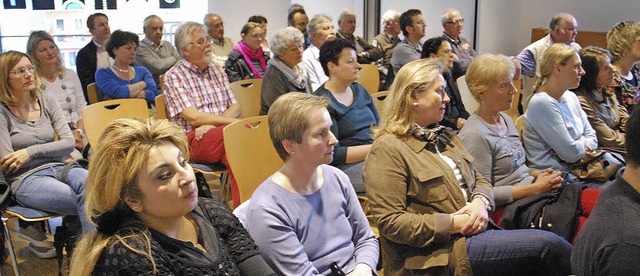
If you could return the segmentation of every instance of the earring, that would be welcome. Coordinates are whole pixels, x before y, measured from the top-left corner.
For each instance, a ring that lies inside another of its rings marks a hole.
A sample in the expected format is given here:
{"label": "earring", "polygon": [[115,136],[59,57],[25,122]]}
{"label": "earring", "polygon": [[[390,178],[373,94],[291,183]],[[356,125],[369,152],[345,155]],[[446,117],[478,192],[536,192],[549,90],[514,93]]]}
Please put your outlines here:
{"label": "earring", "polygon": [[141,207],[139,206],[136,206],[132,207],[133,210],[137,212],[140,212],[141,211]]}
{"label": "earring", "polygon": [[413,102],[413,105],[414,107],[419,105],[418,104],[417,102]]}
{"label": "earring", "polygon": [[295,154],[295,151],[293,151],[292,150],[291,155]]}

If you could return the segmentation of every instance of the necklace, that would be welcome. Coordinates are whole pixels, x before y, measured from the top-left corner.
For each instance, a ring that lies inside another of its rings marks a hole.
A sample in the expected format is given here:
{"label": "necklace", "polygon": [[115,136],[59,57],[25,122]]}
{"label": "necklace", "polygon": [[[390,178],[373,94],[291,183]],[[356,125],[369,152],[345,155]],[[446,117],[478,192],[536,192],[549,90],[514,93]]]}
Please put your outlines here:
{"label": "necklace", "polygon": [[129,68],[125,69],[122,69],[118,67],[114,64],[110,65],[116,70],[119,72],[124,73],[129,73]]}

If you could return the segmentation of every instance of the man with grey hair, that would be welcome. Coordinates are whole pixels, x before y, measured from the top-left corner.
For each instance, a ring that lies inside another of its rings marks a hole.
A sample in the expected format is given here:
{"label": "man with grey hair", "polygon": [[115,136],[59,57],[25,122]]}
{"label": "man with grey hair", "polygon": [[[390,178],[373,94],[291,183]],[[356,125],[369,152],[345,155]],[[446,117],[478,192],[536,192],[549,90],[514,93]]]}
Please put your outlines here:
{"label": "man with grey hair", "polygon": [[224,36],[224,24],[223,20],[219,14],[213,13],[209,13],[204,16],[203,23],[206,27],[209,36],[212,40],[211,44],[212,54],[212,60],[219,65],[224,68],[226,61],[231,50],[234,45],[233,41],[229,38]]}
{"label": "man with grey hair", "polygon": [[335,33],[331,17],[323,14],[319,14],[314,16],[309,23],[308,28],[309,37],[311,38],[311,44],[303,53],[303,62],[308,72],[311,83],[312,89],[314,91],[320,87],[324,82],[328,80],[328,77],[325,73],[319,61],[319,48],[327,41],[335,39]]}
{"label": "man with grey hair", "polygon": [[336,34],[338,38],[350,40],[355,43],[358,64],[369,64],[374,63],[382,57],[382,53],[380,49],[368,43],[365,39],[354,34],[356,27],[356,15],[352,10],[344,9],[338,14],[338,30]]}
{"label": "man with grey hair", "polygon": [[372,45],[378,47],[381,51],[383,55],[382,61],[379,70],[381,75],[380,90],[387,90],[394,78],[393,70],[391,66],[391,58],[395,47],[400,41],[399,35],[401,32],[399,21],[401,13],[395,10],[388,10],[382,15],[381,24],[383,30],[380,34],[376,36],[372,42]]}
{"label": "man with grey hair", "polygon": [[[191,161],[198,163],[215,163],[220,162],[228,167],[227,161],[224,149],[222,129],[228,124],[235,122],[240,115],[240,108],[230,86],[227,76],[222,68],[217,64],[211,61],[212,50],[210,46],[211,40],[207,35],[202,24],[195,22],[186,22],[179,26],[175,33],[175,44],[183,60],[165,73],[163,91],[165,98],[169,120],[182,127],[189,140]],[[240,199],[234,178],[230,175],[234,207],[239,205]]]}
{"label": "man with grey hair", "polygon": [[180,60],[180,56],[177,50],[170,42],[162,40],[163,34],[163,21],[158,15],[151,15],[143,20],[143,31],[145,35],[144,39],[140,43],[136,51],[135,63],[148,69],[152,75],[158,87],[160,87],[159,76],[163,74]]}
{"label": "man with grey hair", "polygon": [[528,46],[519,53],[513,60],[517,70],[516,75],[521,74],[524,78],[520,101],[518,108],[520,114],[524,114],[529,101],[533,94],[533,87],[535,83],[540,77],[540,71],[538,65],[542,60],[543,54],[553,43],[563,43],[572,47],[578,51],[582,48],[575,41],[578,25],[576,19],[571,15],[567,13],[560,13],[553,16],[549,27],[550,33],[544,37]]}
{"label": "man with grey hair", "polygon": [[461,36],[464,20],[458,10],[450,8],[441,16],[442,25],[444,30],[443,33],[443,37],[449,42],[454,53],[452,73],[453,80],[455,80],[466,74],[467,69],[472,60],[477,56],[477,54],[467,39]]}

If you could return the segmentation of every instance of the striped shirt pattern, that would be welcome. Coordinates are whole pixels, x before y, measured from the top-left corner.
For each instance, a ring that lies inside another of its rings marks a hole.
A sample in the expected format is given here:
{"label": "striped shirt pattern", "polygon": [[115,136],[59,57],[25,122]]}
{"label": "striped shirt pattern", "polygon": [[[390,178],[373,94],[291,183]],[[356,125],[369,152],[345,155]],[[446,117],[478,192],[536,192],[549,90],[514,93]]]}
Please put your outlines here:
{"label": "striped shirt pattern", "polygon": [[208,112],[219,116],[233,104],[238,102],[230,87],[227,75],[221,67],[214,63],[210,63],[204,71],[200,71],[197,66],[184,59],[181,62],[170,69],[165,73],[163,93],[164,93],[166,102],[168,115],[171,121],[182,127],[185,133],[195,129],[189,122],[179,115],[186,108],[193,106],[200,112]]}

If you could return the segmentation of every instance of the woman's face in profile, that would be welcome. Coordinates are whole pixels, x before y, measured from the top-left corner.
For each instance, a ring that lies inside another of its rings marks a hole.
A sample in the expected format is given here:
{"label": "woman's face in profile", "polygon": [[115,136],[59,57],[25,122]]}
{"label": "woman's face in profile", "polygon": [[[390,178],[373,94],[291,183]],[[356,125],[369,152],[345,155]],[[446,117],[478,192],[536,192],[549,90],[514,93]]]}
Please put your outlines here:
{"label": "woman's face in profile", "polygon": [[444,114],[446,109],[446,105],[450,100],[450,99],[445,91],[446,83],[442,75],[438,75],[431,84],[424,90],[414,92],[414,117],[417,124],[423,127],[433,124],[442,120]]}
{"label": "woman's face in profile", "polygon": [[329,113],[326,108],[317,108],[312,110],[306,115],[308,127],[303,134],[302,140],[299,144],[294,142],[293,149],[293,153],[290,157],[296,158],[293,162],[307,162],[311,166],[317,167],[322,164],[328,164],[332,162],[334,146],[337,142],[336,138],[330,130],[332,123]]}
{"label": "woman's face in profile", "polygon": [[165,217],[170,217],[183,216],[195,208],[198,201],[198,191],[193,170],[183,156],[181,151],[174,145],[170,143],[164,143],[151,149],[147,161],[142,167],[136,178],[140,190],[142,195],[141,201],[142,212],[141,216],[153,217],[156,219],[161,219]]}

